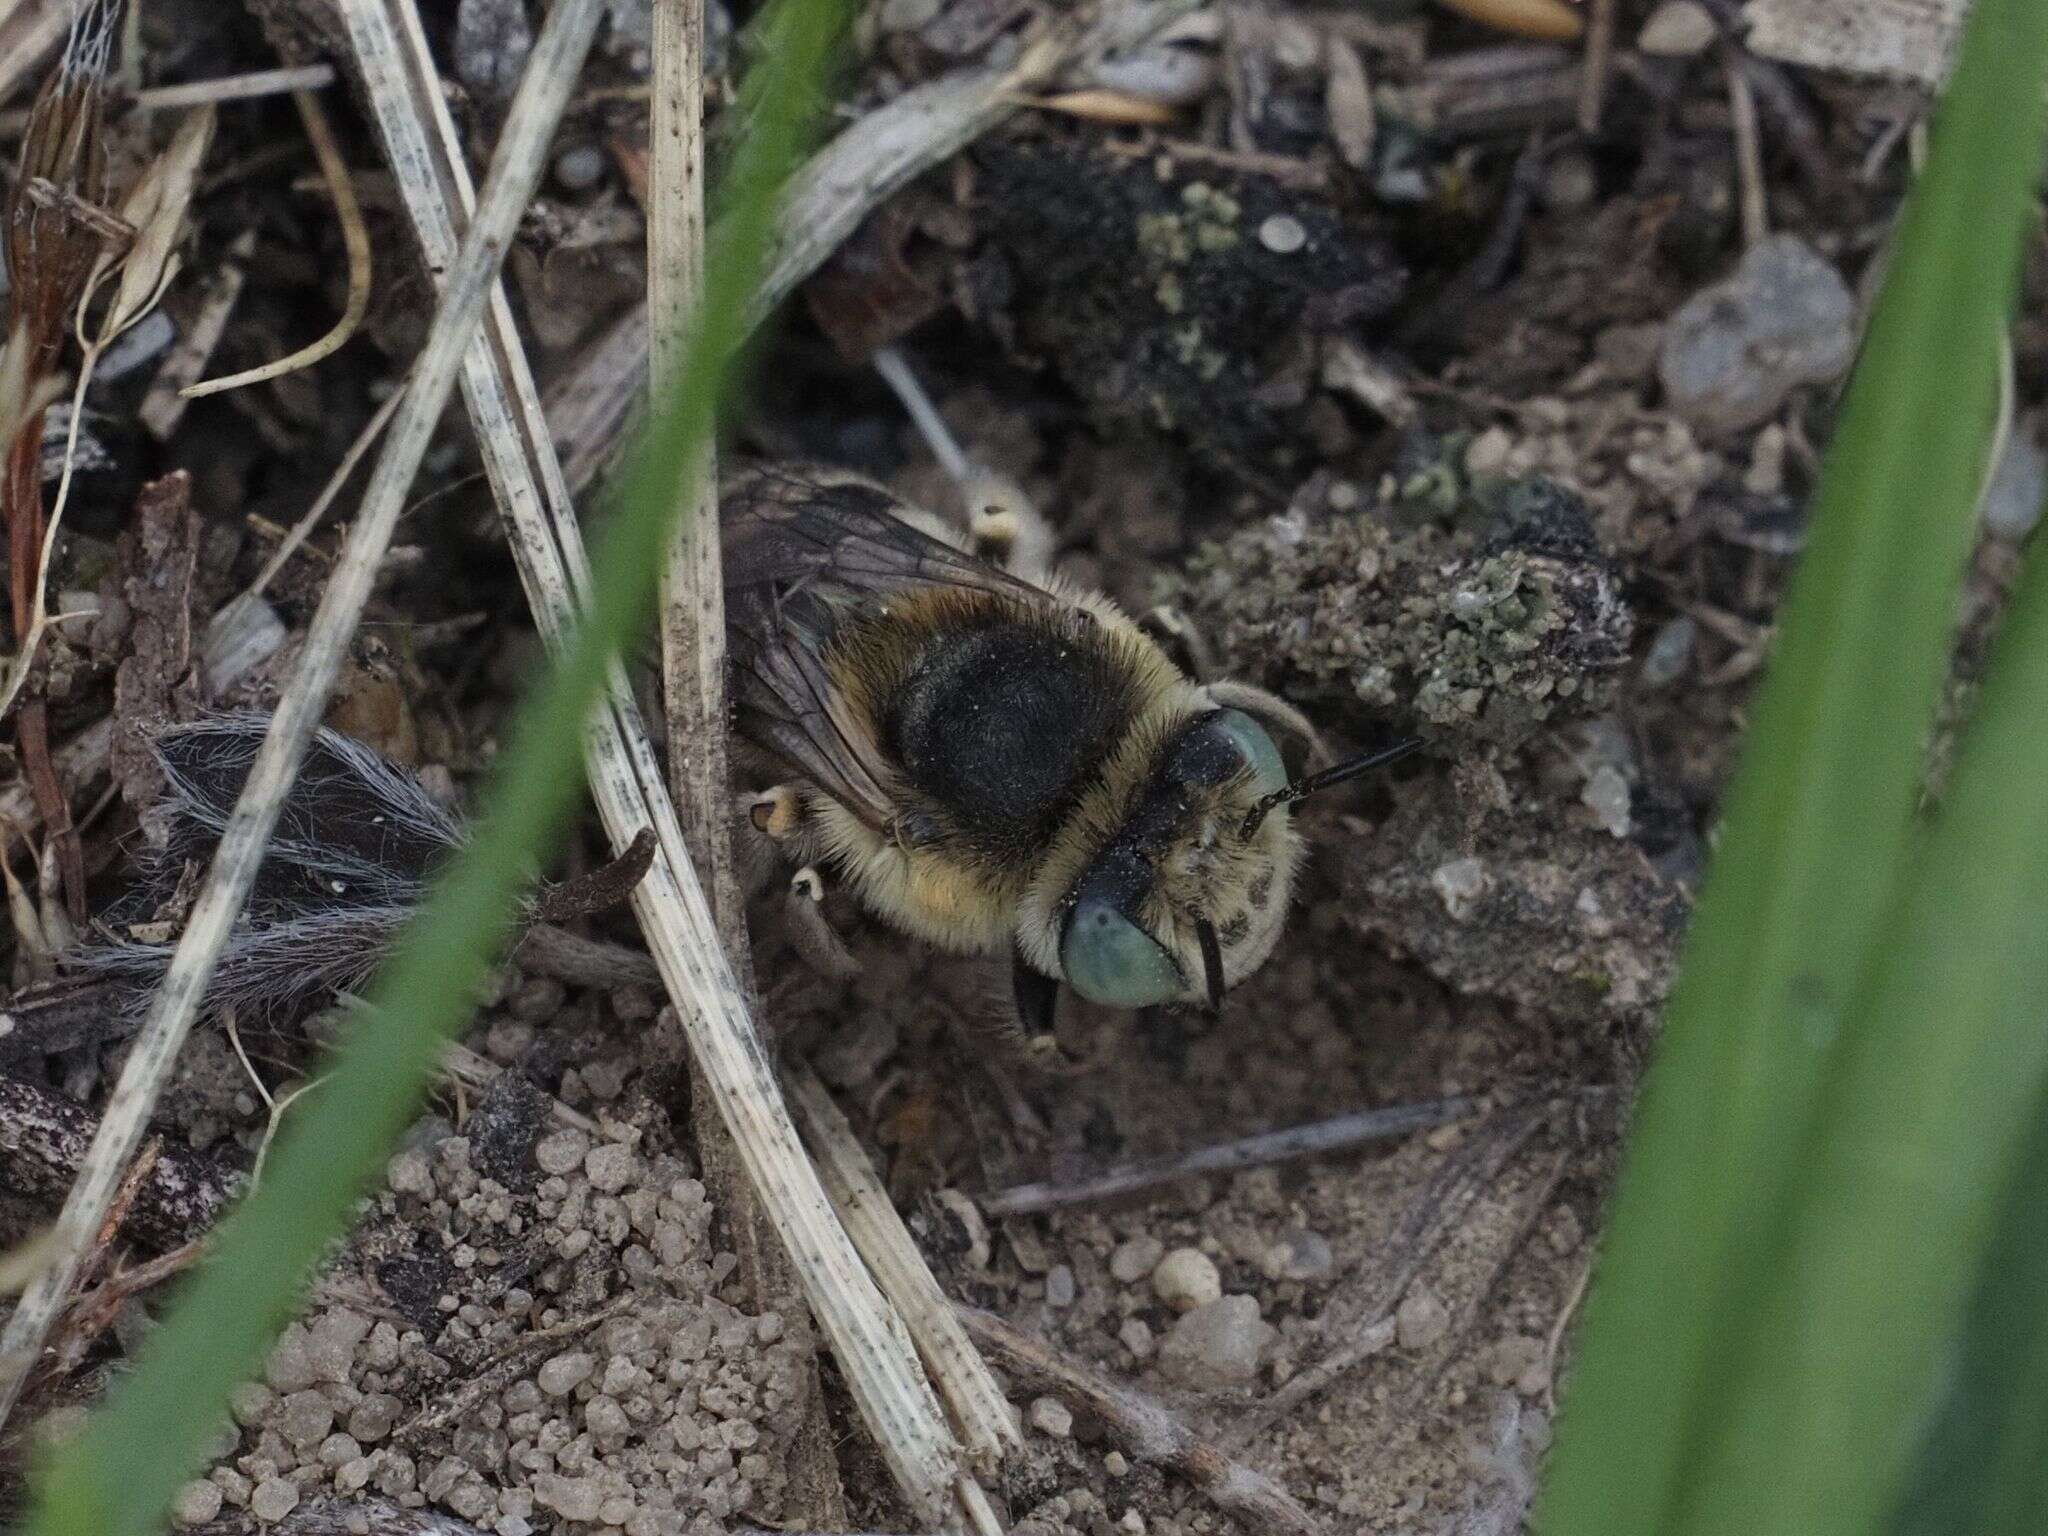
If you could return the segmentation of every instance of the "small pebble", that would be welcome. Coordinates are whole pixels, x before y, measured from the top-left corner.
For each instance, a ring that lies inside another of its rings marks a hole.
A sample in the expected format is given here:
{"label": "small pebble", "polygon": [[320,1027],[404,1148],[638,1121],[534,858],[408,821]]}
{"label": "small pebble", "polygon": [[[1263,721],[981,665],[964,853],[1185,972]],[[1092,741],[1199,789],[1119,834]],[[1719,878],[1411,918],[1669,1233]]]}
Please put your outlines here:
{"label": "small pebble", "polygon": [[564,1176],[580,1169],[589,1150],[589,1140],[580,1130],[567,1129],[545,1136],[536,1144],[534,1153],[537,1164],[544,1174]]}
{"label": "small pebble", "polygon": [[597,1520],[604,1500],[602,1488],[595,1479],[544,1474],[534,1478],[533,1491],[537,1502],[553,1510],[567,1520],[593,1522]]}
{"label": "small pebble", "polygon": [[352,1409],[346,1423],[346,1432],[360,1443],[369,1444],[384,1439],[395,1426],[402,1405],[396,1396],[386,1393],[372,1393],[364,1396]]}
{"label": "small pebble", "polygon": [[637,1159],[631,1147],[616,1143],[608,1143],[591,1150],[584,1160],[585,1173],[594,1187],[604,1192],[616,1192],[626,1187],[637,1170]]}
{"label": "small pebble", "polygon": [[542,1391],[552,1397],[563,1397],[574,1391],[577,1386],[593,1374],[597,1363],[590,1354],[578,1351],[570,1351],[553,1357],[542,1365],[536,1375],[536,1381]]}
{"label": "small pebble", "polygon": [[1188,1313],[1216,1301],[1222,1294],[1221,1278],[1214,1263],[1198,1249],[1184,1247],[1166,1254],[1152,1274],[1153,1289],[1160,1299],[1177,1312]]}
{"label": "small pebble", "polygon": [[1217,1390],[1245,1386],[1256,1378],[1261,1357],[1277,1337],[1277,1331],[1260,1317],[1256,1301],[1247,1295],[1222,1297],[1181,1316],[1167,1336],[1160,1351],[1161,1369],[1177,1383],[1198,1390]]}
{"label": "small pebble", "polygon": [[605,170],[605,156],[597,146],[583,145],[565,150],[557,156],[553,168],[555,180],[565,191],[582,192],[596,185],[603,177]]}
{"label": "small pebble", "polygon": [[1697,622],[1689,616],[1682,615],[1669,621],[1657,631],[1645,653],[1640,672],[1641,687],[1653,690],[1669,686],[1682,676],[1693,652],[1697,637]]}
{"label": "small pebble", "polygon": [[1112,1277],[1124,1285],[1135,1284],[1147,1278],[1159,1264],[1165,1253],[1164,1245],[1159,1239],[1148,1234],[1130,1238],[1117,1246],[1110,1257],[1109,1266]]}
{"label": "small pebble", "polygon": [[1049,1396],[1043,1396],[1033,1400],[1029,1410],[1029,1419],[1034,1428],[1051,1438],[1066,1439],[1072,1432],[1073,1420],[1071,1412],[1063,1403]]}
{"label": "small pebble", "polygon": [[172,1518],[179,1527],[192,1527],[206,1524],[218,1516],[223,1502],[222,1492],[218,1484],[205,1480],[194,1480],[183,1485],[173,1501]]}
{"label": "small pebble", "polygon": [[1601,827],[1617,839],[1627,837],[1631,826],[1631,791],[1626,779],[1613,765],[1603,764],[1589,776],[1581,792],[1581,800],[1592,813]]}
{"label": "small pebble", "polygon": [[387,1166],[387,1184],[394,1193],[430,1199],[436,1192],[430,1161],[425,1153],[416,1148],[403,1151],[391,1158]]}
{"label": "small pebble", "polygon": [[1551,211],[1567,213],[1586,208],[1594,201],[1599,189],[1596,170],[1590,157],[1580,153],[1563,153],[1555,157],[1545,170],[1542,195],[1545,207]]}
{"label": "small pebble", "polygon": [[332,1406],[320,1392],[308,1389],[288,1395],[281,1401],[276,1426],[288,1442],[301,1451],[316,1446],[333,1429],[334,1415]]}
{"label": "small pebble", "polygon": [[1069,1265],[1059,1264],[1048,1271],[1045,1283],[1047,1304],[1055,1308],[1066,1308],[1074,1303],[1077,1293],[1077,1286],[1073,1271]]}
{"label": "small pebble", "polygon": [[1277,214],[1264,219],[1259,230],[1259,238],[1264,247],[1275,254],[1291,254],[1302,249],[1307,242],[1307,233],[1300,221],[1288,215]]}
{"label": "small pebble", "polygon": [[1638,49],[1646,55],[1662,57],[1693,57],[1705,52],[1717,38],[1717,29],[1711,14],[1696,0],[1664,0],[1648,17],[1638,35]]}
{"label": "small pebble", "polygon": [[250,1495],[249,1508],[259,1521],[267,1524],[281,1521],[295,1509],[299,1501],[299,1491],[295,1483],[283,1477],[270,1477],[258,1484]]}
{"label": "small pebble", "polygon": [[1318,1233],[1302,1228],[1295,1228],[1281,1234],[1264,1254],[1261,1268],[1270,1278],[1306,1283],[1320,1280],[1328,1276],[1334,1267],[1334,1255],[1329,1242]]}
{"label": "small pebble", "polygon": [[1793,388],[1832,382],[1845,372],[1854,358],[1857,336],[1854,299],[1837,270],[1797,236],[1776,235],[1747,252],[1733,276],[1696,294],[1669,320],[1658,368],[1669,408],[1699,431],[1729,434],[1760,424],[1773,415]]}
{"label": "small pebble", "polygon": [[1426,1348],[1440,1340],[1448,1328],[1449,1318],[1443,1303],[1427,1290],[1418,1287],[1411,1290],[1401,1303],[1396,1313],[1396,1341],[1403,1350],[1416,1351]]}
{"label": "small pebble", "polygon": [[1477,857],[1470,856],[1446,862],[1432,872],[1431,882],[1450,917],[1458,921],[1464,920],[1484,893],[1488,883],[1484,865]]}
{"label": "small pebble", "polygon": [[2048,458],[2032,430],[2024,423],[2016,423],[1983,500],[1982,518],[1988,532],[2014,543],[2025,539],[2039,522],[2048,499]]}
{"label": "small pebble", "polygon": [[1112,1450],[1104,1456],[1104,1469],[1110,1476],[1119,1478],[1128,1474],[1130,1467],[1128,1460],[1120,1451]]}
{"label": "small pebble", "polygon": [[1155,1349],[1155,1340],[1150,1326],[1141,1318],[1132,1318],[1125,1321],[1119,1329],[1119,1340],[1139,1362],[1150,1359]]}

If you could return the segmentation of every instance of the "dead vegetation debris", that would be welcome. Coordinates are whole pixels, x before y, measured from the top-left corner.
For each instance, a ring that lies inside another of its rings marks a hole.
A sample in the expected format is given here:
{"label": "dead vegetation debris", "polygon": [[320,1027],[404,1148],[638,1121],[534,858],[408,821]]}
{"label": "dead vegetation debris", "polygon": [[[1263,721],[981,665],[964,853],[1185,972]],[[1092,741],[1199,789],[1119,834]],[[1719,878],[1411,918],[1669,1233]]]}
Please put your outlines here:
{"label": "dead vegetation debris", "polygon": [[[866,364],[895,346],[970,454],[1050,514],[1060,568],[1159,623],[1192,664],[1279,690],[1335,742],[1423,737],[1427,752],[1303,818],[1312,853],[1288,943],[1213,1019],[1068,1007],[1056,1027],[1080,1074],[1052,1080],[985,1050],[990,968],[919,953],[844,907],[764,892],[749,915],[766,1015],[844,1109],[947,1293],[1041,1353],[1007,1383],[1026,1448],[1002,1472],[1002,1519],[1030,1536],[1374,1529],[1429,1536],[1516,1530],[1544,1451],[1629,1096],[1655,1028],[1871,283],[1906,180],[1922,92],[1806,67],[1824,55],[1761,5],[1770,59],[1746,55],[1722,2],[1615,0],[1587,35],[1506,36],[1487,22],[1556,7],[1426,7],[1390,20],[1338,8],[876,0],[857,6],[831,175],[847,195],[788,247],[777,281],[803,295],[767,337],[733,452],[845,462],[946,513],[960,496]],[[164,823],[164,727],[275,704],[356,507],[338,465],[364,448],[427,331],[435,290],[333,0],[151,0],[91,91],[63,84],[66,7],[25,4],[0,27],[0,105],[39,104],[8,204],[13,345],[0,387],[12,635],[39,641],[0,729],[0,825],[17,992],[0,1018],[0,1239],[36,1232],[76,1173],[124,1050],[84,959],[112,935],[162,958],[211,846]],[[174,1515],[187,1530],[463,1536],[736,1532],[815,1520],[797,1426],[822,1423],[850,1529],[914,1524],[805,1319],[756,1301],[720,1182],[691,1148],[681,1029],[628,920],[590,900],[537,929],[502,971],[446,1081]],[[448,836],[539,651],[466,419],[450,413],[384,565],[328,724],[402,767]],[[598,498],[645,371],[652,7],[616,0],[507,261],[507,289],[578,498]],[[154,1146],[30,1414],[56,1435],[118,1375],[350,1004],[295,951],[304,989],[195,1032],[155,1113]],[[2036,244],[2013,342],[2014,430],[1987,499],[1946,720],[1958,720],[2039,511],[2048,251]],[[437,87],[473,171],[488,158],[545,8],[522,0],[417,0]],[[214,105],[209,139],[188,119],[189,199],[156,222],[157,285],[69,407],[78,281],[150,223],[128,197],[181,141],[163,86]],[[1399,1138],[1251,1168],[1206,1157],[1433,1104]],[[705,86],[715,172],[753,11],[712,4]],[[361,330],[311,365],[188,402],[185,385],[259,365],[360,310]],[[585,834],[551,873],[561,890],[618,894],[631,875]],[[304,912],[278,884],[333,871],[281,857],[249,940]],[[1899,40],[1870,19],[1830,61],[1897,70]],[[1210,1494],[1234,1474],[1288,1503],[1226,1512]],[[1109,1202],[1094,1181],[1133,1168],[1173,1173]],[[273,93],[318,91],[311,119]],[[1929,28],[1953,7],[1894,7]]]}

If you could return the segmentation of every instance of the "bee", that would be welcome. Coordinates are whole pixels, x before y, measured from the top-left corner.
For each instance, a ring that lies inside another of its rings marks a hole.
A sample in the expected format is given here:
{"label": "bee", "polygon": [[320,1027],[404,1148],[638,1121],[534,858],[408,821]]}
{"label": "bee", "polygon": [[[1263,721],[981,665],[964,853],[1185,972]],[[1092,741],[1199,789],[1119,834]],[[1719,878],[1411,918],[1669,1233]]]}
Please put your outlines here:
{"label": "bee", "polygon": [[1279,742],[1318,752],[1314,729],[1292,705],[1248,684],[1191,680],[1149,633],[1104,595],[1074,587],[1044,567],[1052,539],[1029,507],[1001,500],[980,505],[962,531],[854,474],[805,465],[748,471],[726,487],[720,507],[730,678],[737,733],[796,780],[753,801],[752,822],[798,860],[834,868],[863,906],[896,928],[947,952],[1010,958],[1019,1021],[1035,1036],[1048,1032],[1062,983],[1098,1005],[1218,1007],[1225,992],[1262,966],[1279,939],[1304,848],[1288,811],[1294,801],[1407,753],[1414,741],[1292,778]]}

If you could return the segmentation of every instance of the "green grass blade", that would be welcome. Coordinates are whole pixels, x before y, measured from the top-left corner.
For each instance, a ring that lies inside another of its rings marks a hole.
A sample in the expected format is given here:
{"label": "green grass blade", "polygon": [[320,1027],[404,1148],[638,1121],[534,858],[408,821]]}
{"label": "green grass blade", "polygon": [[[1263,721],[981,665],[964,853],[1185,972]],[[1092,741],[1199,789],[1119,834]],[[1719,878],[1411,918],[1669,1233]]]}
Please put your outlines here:
{"label": "green grass blade", "polygon": [[477,988],[501,945],[524,875],[560,834],[579,783],[583,723],[601,695],[608,663],[646,624],[677,498],[673,494],[710,439],[725,361],[735,353],[766,251],[774,194],[794,161],[841,15],[837,0],[784,0],[750,91],[746,134],[725,180],[726,209],[707,263],[705,298],[676,395],[650,425],[594,564],[593,605],[559,660],[520,711],[490,784],[475,834],[370,990],[371,1007],[329,1068],[330,1084],[293,1113],[260,1188],[224,1225],[215,1248],[128,1380],[74,1442],[47,1467],[28,1530],[38,1536],[137,1536],[158,1526],[176,1488],[202,1461],[234,1384],[250,1376],[300,1300],[311,1268],[338,1234],[414,1112],[445,1041],[469,1018]]}
{"label": "green grass blade", "polygon": [[[1774,1268],[1749,1276],[1731,1301],[1743,1321],[1723,1333],[1728,1391],[1713,1438],[1701,1441],[1683,1517],[1658,1527],[1677,1536],[1733,1536],[1778,1528],[1811,1536],[1858,1536],[1883,1528],[1909,1468],[1939,1355],[1956,1330],[1992,1228],[1992,1216],[2048,1077],[2048,946],[2040,938],[2048,906],[2048,629],[2048,565],[2034,561],[2014,601],[1942,808],[1833,1050],[1813,1120],[1793,1158],[1795,1174],[1777,1211],[1756,1213]],[[2030,1296],[2038,1329],[2042,1296]]]}
{"label": "green grass blade", "polygon": [[2021,240],[2036,178],[2048,10],[2035,0],[1978,0],[1937,128],[1931,161],[1909,204],[1886,288],[1827,460],[1809,549],[1794,584],[1742,767],[1729,795],[1724,838],[1694,923],[1659,1057],[1648,1075],[1539,1524],[1552,1534],[1668,1531],[1691,1447],[1711,1432],[1729,1388],[1725,1330],[1742,1325],[1730,1302],[1778,1260],[1756,1219],[1802,1171],[1794,1160],[1819,1087],[1822,1062],[1896,890],[1908,851],[1922,745],[1947,656],[1957,585],[1990,428],[1996,338],[2012,305]]}
{"label": "green grass blade", "polygon": [[2008,1180],[1955,1361],[1932,1428],[1923,1440],[1909,1487],[1891,1531],[1897,1536],[2033,1536],[2048,1508],[2048,1200],[2048,1093],[2035,1099],[2024,1147]]}

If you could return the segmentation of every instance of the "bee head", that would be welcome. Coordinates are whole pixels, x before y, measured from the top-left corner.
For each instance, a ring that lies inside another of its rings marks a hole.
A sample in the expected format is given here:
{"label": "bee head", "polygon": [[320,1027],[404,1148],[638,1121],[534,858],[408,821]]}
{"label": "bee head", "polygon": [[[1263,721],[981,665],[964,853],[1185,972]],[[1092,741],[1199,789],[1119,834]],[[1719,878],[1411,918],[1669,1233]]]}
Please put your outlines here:
{"label": "bee head", "polygon": [[1279,750],[1264,727],[1245,711],[1224,707],[1197,716],[1166,741],[1153,773],[1117,829],[1103,842],[1068,893],[1057,931],[1060,971],[1078,993],[1101,1004],[1131,1008],[1178,1002],[1217,1007],[1223,993],[1263,965],[1279,938],[1302,847],[1288,810],[1294,801],[1406,755],[1420,745],[1412,739],[1291,781]]}
{"label": "bee head", "polygon": [[1215,1006],[1222,992],[1261,965],[1278,938],[1300,849],[1286,812],[1259,814],[1260,805],[1285,791],[1289,782],[1282,756],[1264,727],[1240,709],[1223,708],[1197,715],[1164,742],[1148,779],[1067,893],[1057,932],[1060,970],[1069,984],[1092,1001],[1125,1008],[1180,1001]]}

